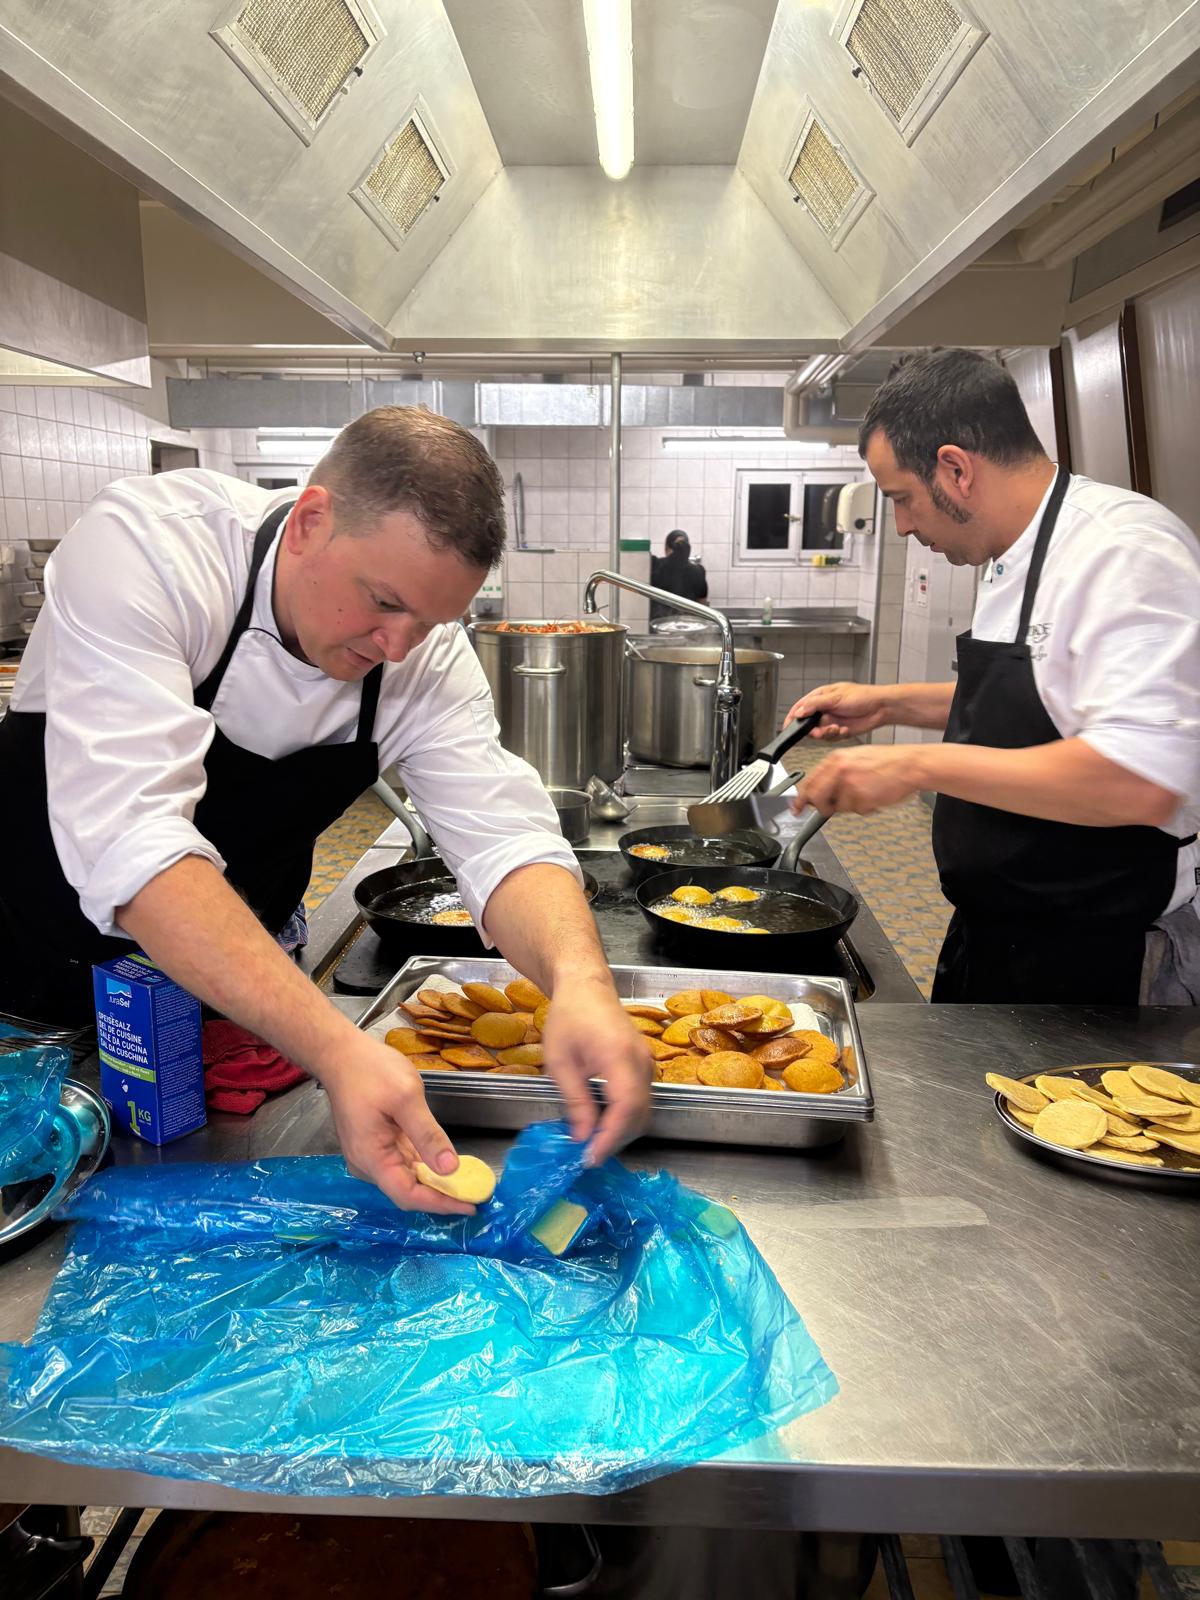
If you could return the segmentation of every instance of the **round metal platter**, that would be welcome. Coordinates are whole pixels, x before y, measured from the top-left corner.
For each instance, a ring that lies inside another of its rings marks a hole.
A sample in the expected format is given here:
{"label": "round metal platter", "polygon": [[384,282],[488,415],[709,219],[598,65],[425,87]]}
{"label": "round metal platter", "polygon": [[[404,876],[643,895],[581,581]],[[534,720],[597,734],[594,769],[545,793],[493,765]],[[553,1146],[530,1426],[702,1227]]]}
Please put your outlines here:
{"label": "round metal platter", "polygon": [[[1164,1159],[1163,1167],[1150,1167],[1097,1156],[1086,1150],[1074,1150],[1046,1141],[1010,1115],[1001,1092],[994,1094],[996,1111],[1006,1131],[1014,1138],[1033,1148],[1035,1152],[1067,1170],[1145,1188],[1200,1194],[1200,1154],[1192,1155],[1161,1144],[1154,1153]],[[1016,1080],[1033,1085],[1036,1077],[1074,1077],[1102,1090],[1101,1073],[1113,1069],[1126,1069],[1133,1064],[1157,1066],[1200,1084],[1200,1064],[1125,1060],[1045,1068]]]}
{"label": "round metal platter", "polygon": [[36,1178],[0,1187],[0,1248],[8,1247],[13,1240],[37,1228],[97,1170],[107,1151],[111,1132],[108,1108],[98,1094],[80,1082],[68,1078],[63,1081],[48,1156],[47,1170]]}

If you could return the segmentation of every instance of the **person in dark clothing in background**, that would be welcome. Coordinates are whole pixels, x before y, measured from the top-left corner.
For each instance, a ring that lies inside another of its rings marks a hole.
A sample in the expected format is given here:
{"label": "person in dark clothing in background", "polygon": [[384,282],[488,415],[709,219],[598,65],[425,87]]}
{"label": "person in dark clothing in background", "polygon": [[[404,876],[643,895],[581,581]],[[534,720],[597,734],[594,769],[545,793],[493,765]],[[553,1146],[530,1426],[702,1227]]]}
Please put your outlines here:
{"label": "person in dark clothing in background", "polygon": [[[675,529],[666,536],[664,556],[651,558],[651,584],[684,598],[706,603],[708,599],[707,580],[704,568],[698,560],[692,561],[690,541],[685,530]],[[673,614],[671,609],[658,602],[651,601],[650,621]]]}

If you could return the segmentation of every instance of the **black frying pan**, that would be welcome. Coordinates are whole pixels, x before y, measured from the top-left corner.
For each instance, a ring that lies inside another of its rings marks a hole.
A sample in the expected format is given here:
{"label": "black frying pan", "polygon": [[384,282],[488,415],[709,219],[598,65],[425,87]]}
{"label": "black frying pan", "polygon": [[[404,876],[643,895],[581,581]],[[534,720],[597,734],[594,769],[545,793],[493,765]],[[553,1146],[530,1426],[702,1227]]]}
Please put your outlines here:
{"label": "black frying pan", "polygon": [[[849,929],[859,909],[858,898],[835,884],[785,868],[725,866],[670,869],[645,879],[636,890],[637,902],[661,947],[685,965],[750,970],[794,970],[807,956],[823,959]],[[713,905],[712,912],[730,914],[752,923],[768,926],[768,933],[754,934],[720,931],[668,920],[650,909],[684,884],[701,886],[711,892],[734,884],[744,885],[780,899],[745,905]],[[794,863],[799,851],[789,848],[784,862]]]}
{"label": "black frying pan", "polygon": [[[468,956],[489,954],[473,924],[458,926],[433,923],[430,919],[432,913],[447,906],[462,906],[456,882],[443,861],[436,857],[423,857],[403,864],[384,868],[361,879],[354,888],[355,902],[367,923],[385,944],[404,944],[423,954],[438,956]],[[589,902],[598,892],[598,883],[591,873],[584,872],[584,895]]]}
{"label": "black frying pan", "polygon": [[[689,825],[683,824],[635,829],[619,837],[618,846],[637,883],[673,867],[712,866],[768,866],[778,858],[780,847],[779,842],[752,828],[709,837],[697,835]],[[664,846],[672,852],[669,860],[648,860],[631,853],[634,847],[644,845]]]}

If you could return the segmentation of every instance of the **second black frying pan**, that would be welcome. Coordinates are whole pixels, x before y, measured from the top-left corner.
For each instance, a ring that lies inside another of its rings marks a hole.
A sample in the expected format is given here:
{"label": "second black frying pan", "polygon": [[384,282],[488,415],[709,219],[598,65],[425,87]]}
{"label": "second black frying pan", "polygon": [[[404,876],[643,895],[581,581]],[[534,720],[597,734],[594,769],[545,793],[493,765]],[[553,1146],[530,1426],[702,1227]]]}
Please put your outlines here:
{"label": "second black frying pan", "polygon": [[[618,848],[637,882],[674,867],[709,866],[768,866],[779,856],[780,843],[753,829],[727,833],[719,837],[697,835],[690,826],[683,824],[631,830],[618,839]],[[646,849],[655,852],[650,856],[644,856],[634,852]]]}
{"label": "second black frying pan", "polygon": [[[356,884],[354,894],[357,906],[370,927],[386,944],[405,945],[419,953],[437,956],[467,956],[488,954],[472,922],[444,923],[433,920],[436,916],[465,909],[455,881],[440,858],[426,857],[371,873]],[[590,901],[598,892],[597,880],[589,873],[584,872],[584,896]]]}

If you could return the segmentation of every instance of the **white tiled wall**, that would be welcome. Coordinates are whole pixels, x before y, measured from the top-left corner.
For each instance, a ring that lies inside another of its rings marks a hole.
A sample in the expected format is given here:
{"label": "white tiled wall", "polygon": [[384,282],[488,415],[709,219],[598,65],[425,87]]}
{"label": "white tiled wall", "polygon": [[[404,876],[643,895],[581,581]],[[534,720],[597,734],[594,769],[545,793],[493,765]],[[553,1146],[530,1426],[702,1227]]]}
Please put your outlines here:
{"label": "white tiled wall", "polygon": [[[742,445],[694,457],[667,455],[662,448],[663,430],[630,427],[624,431],[622,450],[622,535],[627,538],[649,538],[654,554],[661,554],[666,534],[678,526],[688,532],[694,554],[705,564],[713,605],[750,604],[769,594],[778,605],[858,604],[863,584],[858,570],[787,567],[738,568],[733,562],[735,472],[744,468],[866,470],[854,448],[809,449],[754,455]],[[519,471],[524,490],[526,544],[607,552],[609,519],[609,437],[605,429],[559,428],[497,428],[493,440],[494,454],[508,489]],[[508,507],[511,546],[516,546],[511,492]]]}
{"label": "white tiled wall", "polygon": [[197,447],[201,466],[236,475],[235,455],[244,451],[245,440],[227,430],[175,431],[155,423],[127,400],[93,388],[0,385],[0,543],[15,550],[15,562],[0,570],[0,636],[20,637],[18,595],[34,586],[26,576],[29,538],[57,538],[66,532],[93,496],[109,481],[150,471],[150,439]]}

